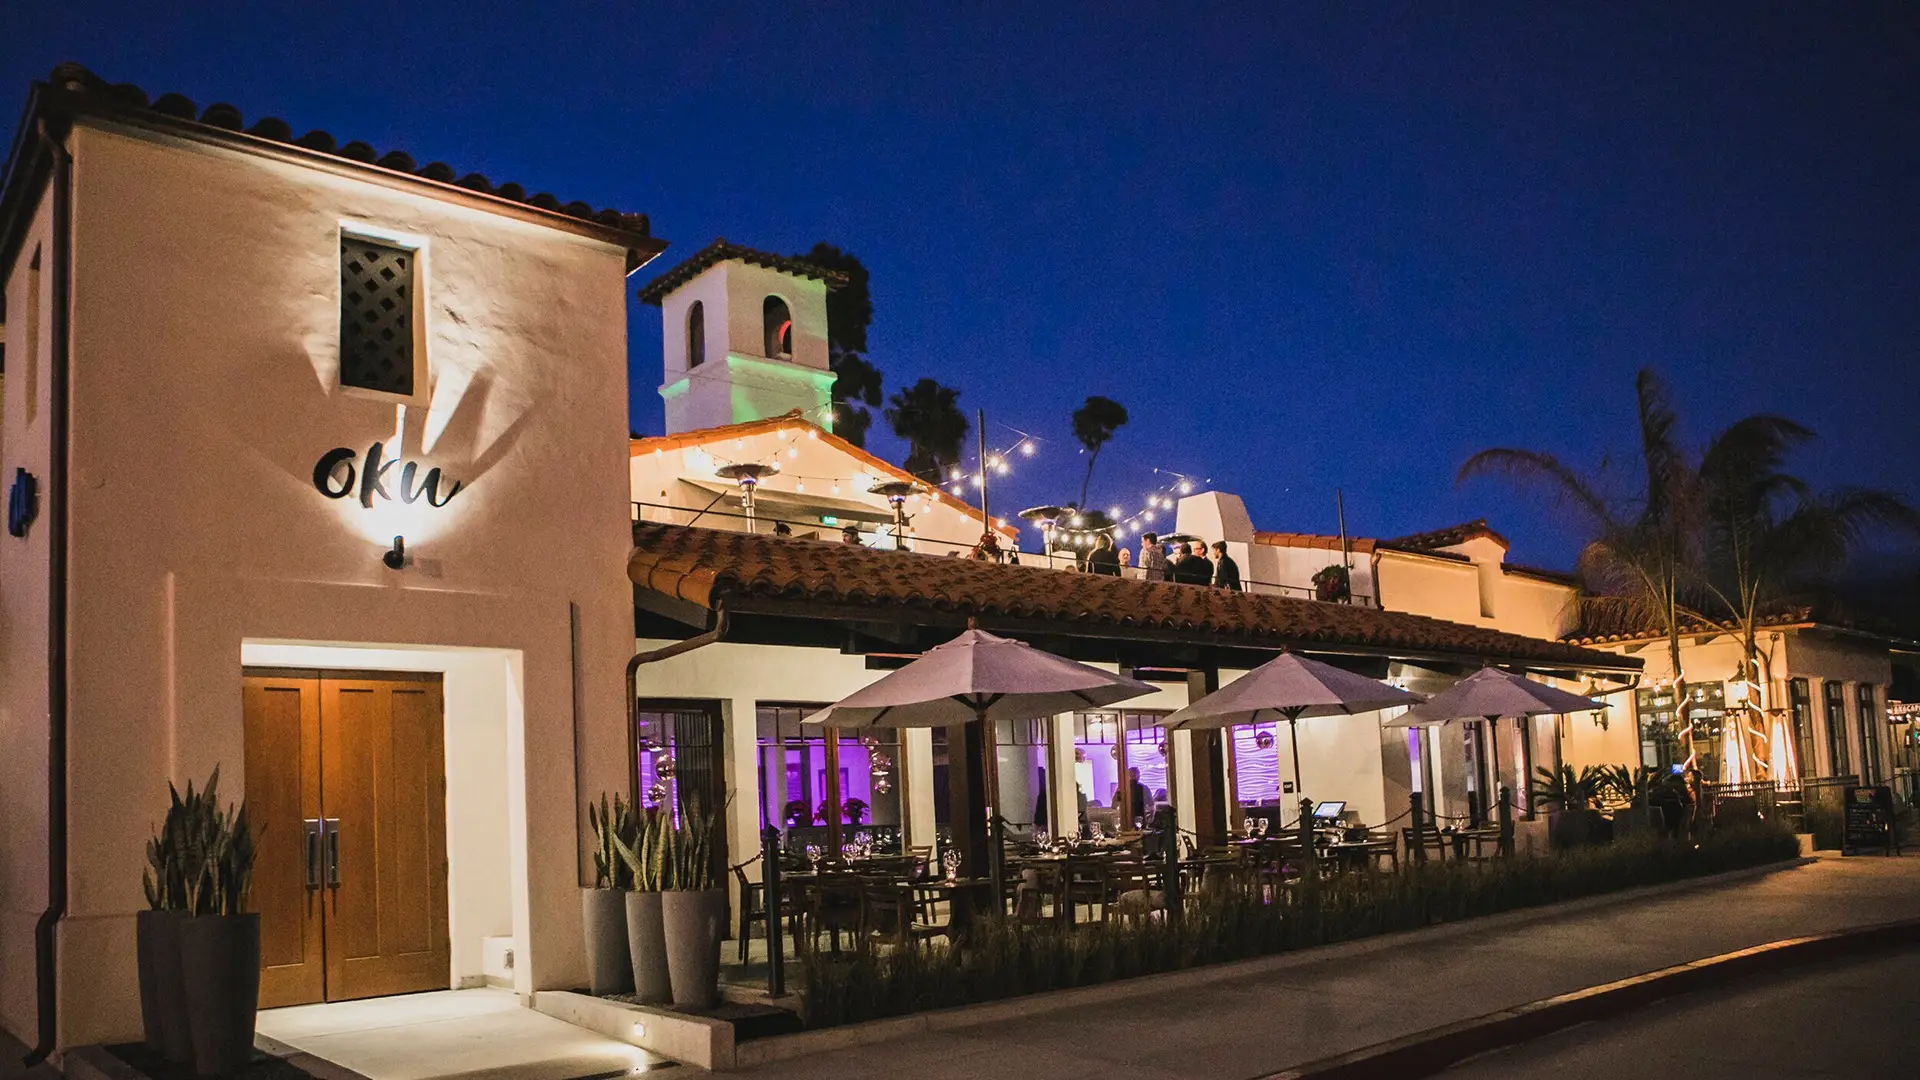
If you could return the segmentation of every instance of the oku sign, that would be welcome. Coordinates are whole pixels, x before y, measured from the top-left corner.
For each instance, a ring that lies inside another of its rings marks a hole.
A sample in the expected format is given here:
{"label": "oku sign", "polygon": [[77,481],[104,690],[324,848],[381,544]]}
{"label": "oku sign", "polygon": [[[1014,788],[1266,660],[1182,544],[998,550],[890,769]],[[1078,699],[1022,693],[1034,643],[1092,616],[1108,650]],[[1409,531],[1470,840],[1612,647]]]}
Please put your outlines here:
{"label": "oku sign", "polygon": [[[445,506],[463,489],[462,483],[456,480],[442,492],[443,474],[439,467],[426,468],[423,477],[421,463],[386,457],[384,442],[376,441],[370,445],[363,457],[347,447],[337,447],[322,455],[315,465],[312,478],[315,488],[328,498],[339,499],[357,496],[363,507],[371,508],[376,497],[411,504],[423,499],[435,508]],[[397,476],[391,471],[399,465]]]}

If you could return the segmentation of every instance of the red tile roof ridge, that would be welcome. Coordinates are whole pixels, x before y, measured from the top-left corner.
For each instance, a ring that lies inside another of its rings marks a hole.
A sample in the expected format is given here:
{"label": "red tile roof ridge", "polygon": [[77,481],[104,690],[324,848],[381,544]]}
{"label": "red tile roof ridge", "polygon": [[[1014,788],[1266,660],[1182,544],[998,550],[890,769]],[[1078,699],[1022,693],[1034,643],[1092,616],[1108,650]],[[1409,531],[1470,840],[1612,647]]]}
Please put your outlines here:
{"label": "red tile roof ridge", "polygon": [[1492,529],[1484,517],[1472,521],[1382,541],[1383,546],[1401,549],[1420,551],[1457,545],[1478,537],[1490,537],[1503,548],[1510,548],[1510,543],[1504,536]]}
{"label": "red tile roof ridge", "polygon": [[44,107],[111,118],[118,117],[208,140],[260,144],[279,144],[294,151],[329,157],[517,204],[624,234],[634,247],[634,265],[643,264],[668,246],[651,236],[648,216],[609,208],[597,210],[583,201],[564,203],[545,191],[530,195],[517,183],[494,184],[479,172],[462,173],[439,161],[417,166],[411,155],[397,149],[381,153],[363,141],[337,142],[330,133],[317,129],[296,137],[293,128],[283,120],[268,116],[247,127],[238,108],[219,102],[200,110],[186,96],[171,92],[151,100],[141,88],[128,83],[112,84],[78,63],[66,62],[55,67],[44,85]]}
{"label": "red tile roof ridge", "polygon": [[848,280],[844,273],[826,268],[800,257],[787,256],[734,244],[721,236],[657,276],[639,289],[636,296],[644,302],[658,307],[665,295],[717,263],[734,260],[824,282],[829,290],[845,286]]}
{"label": "red tile roof ridge", "polygon": [[1518,660],[1579,667],[1632,665],[1632,660],[1575,646],[1405,613],[1263,593],[1239,593],[1207,587],[1102,576],[1035,566],[1014,566],[950,556],[876,550],[826,541],[641,522],[634,527],[635,545],[629,561],[629,577],[646,588],[709,608],[725,598],[795,601],[880,609],[938,611],[1053,622],[1069,633],[1073,627],[1119,627],[1202,635],[1223,644],[1365,647],[1416,655]]}

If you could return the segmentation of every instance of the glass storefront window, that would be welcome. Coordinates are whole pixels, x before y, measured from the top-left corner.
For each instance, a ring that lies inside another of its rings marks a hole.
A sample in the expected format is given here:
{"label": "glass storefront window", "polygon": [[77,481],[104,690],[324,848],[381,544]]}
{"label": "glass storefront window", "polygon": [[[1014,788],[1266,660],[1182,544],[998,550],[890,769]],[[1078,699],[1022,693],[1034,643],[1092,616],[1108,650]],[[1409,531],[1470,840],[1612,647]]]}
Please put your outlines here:
{"label": "glass storefront window", "polygon": [[761,705],[756,710],[758,774],[761,824],[779,827],[786,850],[797,851],[813,845],[829,851],[834,844],[870,843],[876,852],[895,853],[901,851],[903,812],[899,733],[891,729],[842,730],[830,744],[827,729],[801,726],[801,720],[822,706],[799,704]]}
{"label": "glass storefront window", "polygon": [[707,705],[641,701],[637,711],[634,737],[636,802],[643,807],[669,807],[677,822],[688,807],[697,801],[708,814],[718,814],[724,797],[724,773],[718,743],[719,723],[717,709]]}
{"label": "glass storefront window", "polygon": [[1282,792],[1281,757],[1286,734],[1282,724],[1276,722],[1254,725],[1239,725],[1232,729],[1235,776],[1235,797],[1243,808],[1279,807]]}
{"label": "glass storefront window", "polygon": [[1005,821],[1008,834],[1030,834],[1041,829],[1051,832],[1048,784],[1049,720],[1041,719],[1017,723],[1005,721],[996,724],[994,747],[997,765],[997,811]]}
{"label": "glass storefront window", "polygon": [[[1083,807],[1083,825],[1101,824],[1104,832],[1136,828],[1150,819],[1155,808],[1173,802],[1170,735],[1161,725],[1165,712],[1133,711],[1100,711],[1074,714],[1075,781]],[[1138,771],[1136,788],[1132,771]]]}
{"label": "glass storefront window", "polygon": [[1851,775],[1852,771],[1845,722],[1845,699],[1843,685],[1836,681],[1825,681],[1823,685],[1824,709],[1831,766],[1830,775],[1837,777]]}
{"label": "glass storefront window", "polygon": [[1856,683],[1856,715],[1862,749],[1862,782],[1870,784],[1877,783],[1881,777],[1876,700],[1873,683]]}
{"label": "glass storefront window", "polygon": [[1815,748],[1810,688],[1807,678],[1794,678],[1789,681],[1789,704],[1794,744],[1797,757],[1797,778],[1806,778],[1818,775],[1814,749]]}

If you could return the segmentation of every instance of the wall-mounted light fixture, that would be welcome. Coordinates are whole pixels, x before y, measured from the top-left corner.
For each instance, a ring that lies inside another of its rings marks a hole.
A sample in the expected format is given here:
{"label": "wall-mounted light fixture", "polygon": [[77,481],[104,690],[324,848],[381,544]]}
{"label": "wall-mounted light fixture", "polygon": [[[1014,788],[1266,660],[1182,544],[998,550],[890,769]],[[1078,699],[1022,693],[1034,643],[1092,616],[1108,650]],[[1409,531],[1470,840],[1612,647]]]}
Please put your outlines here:
{"label": "wall-mounted light fixture", "polygon": [[391,549],[383,554],[382,561],[389,569],[400,570],[406,565],[407,557],[406,558],[404,536],[395,535]]}

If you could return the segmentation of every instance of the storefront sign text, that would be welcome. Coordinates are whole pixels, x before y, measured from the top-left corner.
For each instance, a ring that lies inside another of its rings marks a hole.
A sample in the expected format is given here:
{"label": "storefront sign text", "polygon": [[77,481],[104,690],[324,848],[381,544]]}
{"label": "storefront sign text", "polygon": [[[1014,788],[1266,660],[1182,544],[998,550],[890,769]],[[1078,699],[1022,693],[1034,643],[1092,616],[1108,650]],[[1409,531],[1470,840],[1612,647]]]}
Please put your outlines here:
{"label": "storefront sign text", "polygon": [[[422,476],[422,466],[417,462],[385,457],[385,443],[377,441],[368,447],[363,458],[350,448],[338,447],[321,456],[314,467],[313,482],[316,489],[329,498],[338,499],[356,496],[363,506],[371,508],[376,497],[390,500],[396,497],[403,503],[411,504],[423,498],[434,507],[444,507],[464,486],[456,480],[442,492],[443,474],[439,467],[427,468]],[[398,465],[397,477],[391,472]]]}

